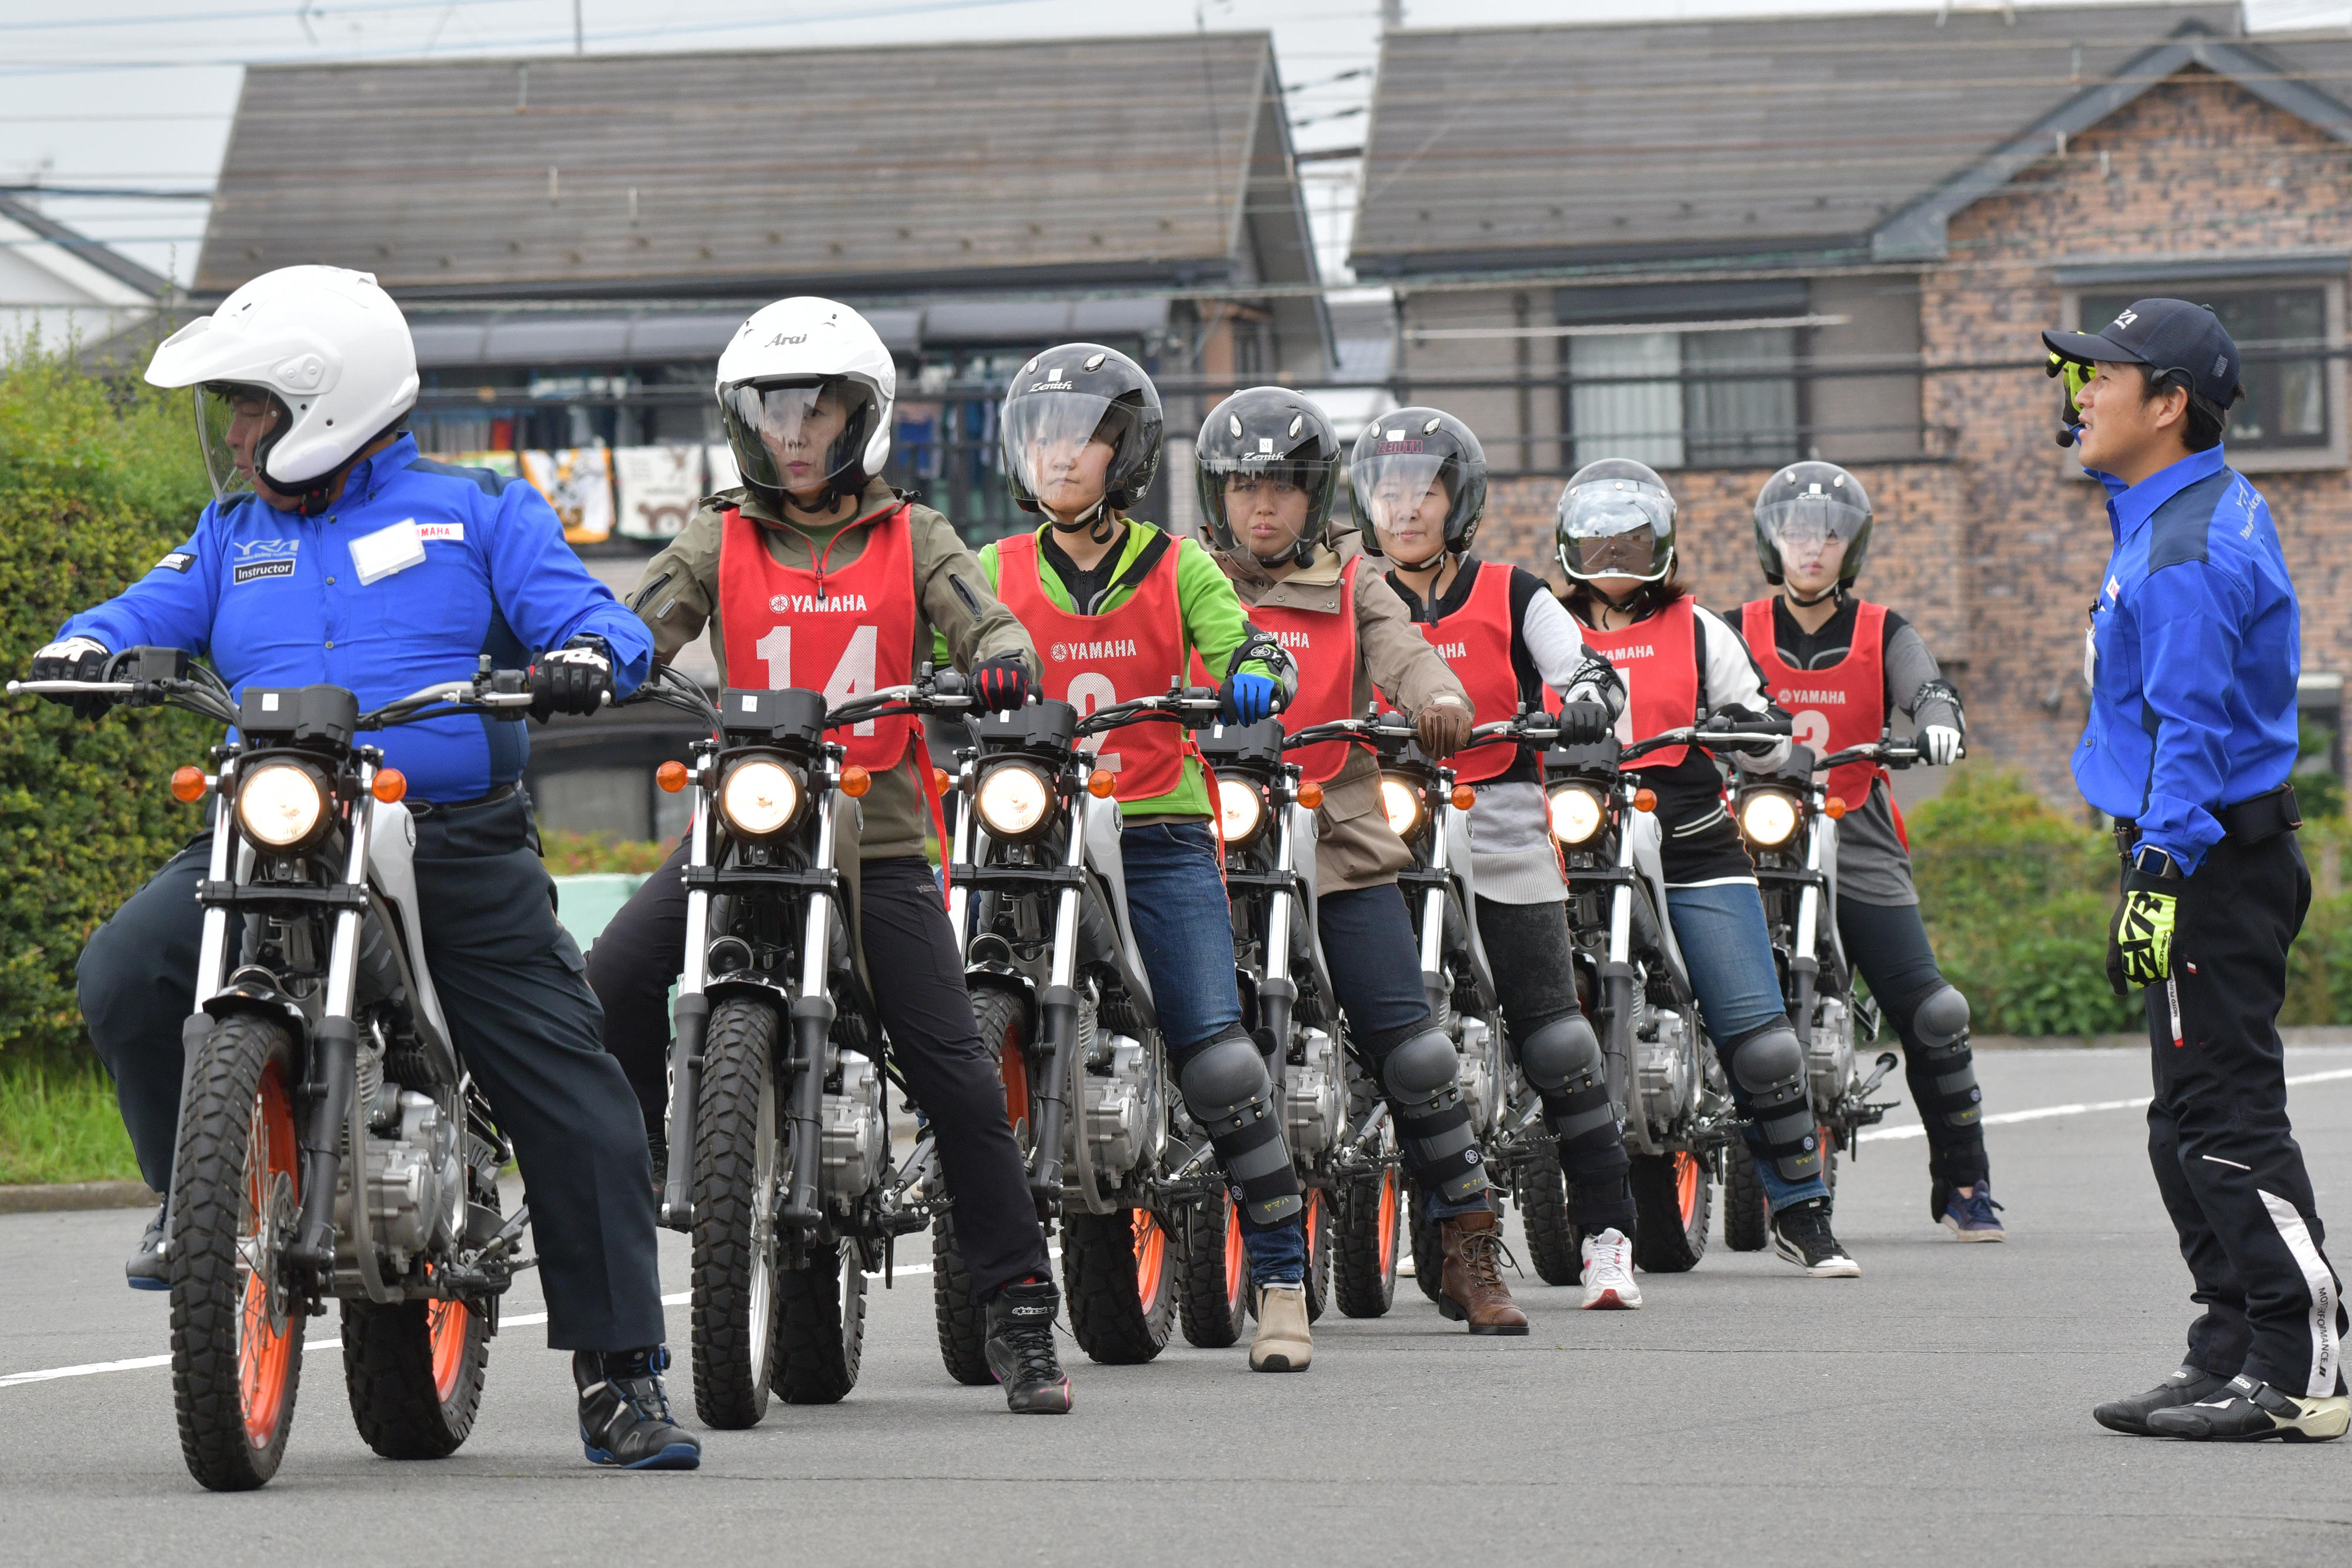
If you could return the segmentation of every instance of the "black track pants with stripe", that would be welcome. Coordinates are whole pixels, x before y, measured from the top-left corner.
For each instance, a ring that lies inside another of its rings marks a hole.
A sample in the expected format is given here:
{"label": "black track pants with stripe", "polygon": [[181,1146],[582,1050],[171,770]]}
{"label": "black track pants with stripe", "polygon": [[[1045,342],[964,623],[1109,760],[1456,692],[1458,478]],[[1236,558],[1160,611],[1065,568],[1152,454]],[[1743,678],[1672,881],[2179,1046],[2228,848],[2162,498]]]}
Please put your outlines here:
{"label": "black track pants with stripe", "polygon": [[2153,1095],[2147,1114],[2151,1164],[2203,1312],[2188,1332],[2188,1361],[2222,1377],[2249,1374],[2292,1396],[2323,1396],[2344,1392],[2341,1354],[2347,1325],[2341,1283],[2323,1251],[2324,1232],[2301,1152],[2290,1131],[2277,1014],[2285,994],[2287,951],[2308,906],[2312,882],[2291,832],[2249,846],[2225,840],[2214,847],[2180,893],[2172,956],[2180,1026],[2174,1028],[2172,987],[2154,986],[2145,992],[2153,1061]]}

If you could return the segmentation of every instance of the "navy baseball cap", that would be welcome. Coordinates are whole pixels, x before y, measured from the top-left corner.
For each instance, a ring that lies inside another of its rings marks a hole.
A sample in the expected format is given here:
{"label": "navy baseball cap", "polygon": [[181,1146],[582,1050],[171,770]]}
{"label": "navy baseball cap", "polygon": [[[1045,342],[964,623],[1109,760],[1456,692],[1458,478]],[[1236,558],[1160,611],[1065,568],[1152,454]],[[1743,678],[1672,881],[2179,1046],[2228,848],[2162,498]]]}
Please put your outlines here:
{"label": "navy baseball cap", "polygon": [[2227,410],[2241,392],[2240,359],[2236,343],[2209,308],[2177,299],[2158,298],[2135,301],[2096,334],[2043,331],[2044,346],[2062,358],[2086,362],[2130,362],[2147,366],[2152,372],[2180,371],[2188,378],[2189,391],[2218,409]]}

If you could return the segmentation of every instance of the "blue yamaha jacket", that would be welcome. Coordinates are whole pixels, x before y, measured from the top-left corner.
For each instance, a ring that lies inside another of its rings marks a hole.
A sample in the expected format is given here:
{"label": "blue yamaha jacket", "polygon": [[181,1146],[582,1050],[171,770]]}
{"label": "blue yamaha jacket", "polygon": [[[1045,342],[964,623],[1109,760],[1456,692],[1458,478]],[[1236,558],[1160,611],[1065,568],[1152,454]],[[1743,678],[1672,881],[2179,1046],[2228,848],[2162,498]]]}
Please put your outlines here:
{"label": "blue yamaha jacket", "polygon": [[[588,572],[564,540],[554,511],[529,484],[422,459],[408,434],[353,467],[335,507],[317,518],[275,510],[247,493],[205,507],[192,538],[116,598],[70,619],[58,634],[90,636],[113,651],[141,645],[177,647],[207,655],[231,688],[329,684],[353,689],[365,711],[446,678],[470,676],[482,652],[511,669],[581,633],[600,636],[614,653],[616,695],[627,695],[648,672],[651,648],[645,624]],[[528,755],[527,724],[467,714],[394,728],[373,737],[421,800],[470,800],[520,778]],[[369,537],[414,523],[424,558],[362,584],[352,546],[374,570],[415,553],[368,545]]]}
{"label": "blue yamaha jacket", "polygon": [[2131,486],[2094,471],[2106,486],[2116,544],[2092,615],[2092,691],[2088,724],[2072,763],[2084,798],[2112,816],[2137,821],[2145,841],[2167,851],[2191,874],[2223,831],[2212,813],[2286,782],[2297,754],[2300,643],[2298,605],[2266,501],[2216,448],[2191,455]]}

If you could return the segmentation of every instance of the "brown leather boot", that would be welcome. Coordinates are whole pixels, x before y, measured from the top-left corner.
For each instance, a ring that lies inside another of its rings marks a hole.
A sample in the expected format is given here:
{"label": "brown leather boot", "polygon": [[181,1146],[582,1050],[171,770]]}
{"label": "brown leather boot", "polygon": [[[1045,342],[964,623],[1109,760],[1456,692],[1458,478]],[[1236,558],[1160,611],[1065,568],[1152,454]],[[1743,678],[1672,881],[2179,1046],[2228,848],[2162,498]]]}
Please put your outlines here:
{"label": "brown leather boot", "polygon": [[1529,1321],[1514,1301],[1500,1272],[1505,1248],[1497,1216],[1490,1210],[1478,1210],[1442,1221],[1444,1261],[1438,1308],[1448,1320],[1466,1322],[1473,1335],[1527,1335]]}

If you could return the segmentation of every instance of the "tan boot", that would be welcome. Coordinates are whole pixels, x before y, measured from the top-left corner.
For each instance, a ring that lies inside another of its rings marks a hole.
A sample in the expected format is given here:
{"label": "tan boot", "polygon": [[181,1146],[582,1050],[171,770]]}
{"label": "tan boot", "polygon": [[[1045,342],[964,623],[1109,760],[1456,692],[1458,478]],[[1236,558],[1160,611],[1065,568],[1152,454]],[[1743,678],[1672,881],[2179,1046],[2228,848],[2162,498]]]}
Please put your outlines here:
{"label": "tan boot", "polygon": [[1271,1373],[1307,1371],[1311,1362],[1312,1344],[1303,1288],[1298,1282],[1258,1287],[1255,1303],[1257,1330],[1249,1353],[1252,1370]]}
{"label": "tan boot", "polygon": [[1515,1303],[1499,1270],[1505,1248],[1497,1217],[1490,1210],[1479,1210],[1442,1221],[1442,1241],[1444,1260],[1438,1306],[1445,1319],[1466,1322],[1472,1335],[1527,1335],[1528,1318]]}

